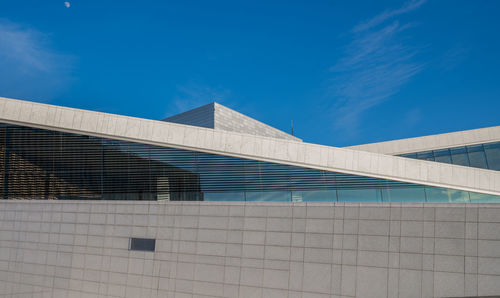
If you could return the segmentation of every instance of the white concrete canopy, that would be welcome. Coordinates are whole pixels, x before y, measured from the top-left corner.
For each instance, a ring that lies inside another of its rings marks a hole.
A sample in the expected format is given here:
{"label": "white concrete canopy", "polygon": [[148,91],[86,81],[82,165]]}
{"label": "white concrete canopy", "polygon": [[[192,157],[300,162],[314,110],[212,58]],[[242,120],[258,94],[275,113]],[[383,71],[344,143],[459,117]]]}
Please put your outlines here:
{"label": "white concrete canopy", "polygon": [[411,138],[366,144],[347,147],[346,148],[357,150],[393,155],[441,149],[478,144],[500,141],[500,126],[491,127],[440,134]]}
{"label": "white concrete canopy", "polygon": [[324,146],[314,144],[211,129],[152,120],[117,115],[4,98],[0,98],[0,122],[94,136],[197,151],[298,166],[317,169],[428,185],[491,194],[500,196],[500,172],[496,171],[404,158],[357,150]]}

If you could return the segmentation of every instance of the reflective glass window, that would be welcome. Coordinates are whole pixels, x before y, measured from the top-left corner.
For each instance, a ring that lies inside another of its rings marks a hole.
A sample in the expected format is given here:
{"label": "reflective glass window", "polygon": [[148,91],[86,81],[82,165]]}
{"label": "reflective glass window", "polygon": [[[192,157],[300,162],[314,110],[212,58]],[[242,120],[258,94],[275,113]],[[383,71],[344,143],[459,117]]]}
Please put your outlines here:
{"label": "reflective glass window", "polygon": [[500,203],[500,196],[485,194],[470,192],[470,202],[473,203]]}
{"label": "reflective glass window", "polygon": [[417,154],[415,153],[407,153],[409,154],[405,154],[399,155],[402,157],[411,158],[415,159],[417,158]]}
{"label": "reflective glass window", "polygon": [[444,149],[442,150],[435,150],[434,153],[434,158],[436,162],[448,163],[450,164],[452,163],[449,149]]}
{"label": "reflective glass window", "polygon": [[203,194],[203,199],[206,201],[245,201],[245,193],[243,192],[208,192]]}
{"label": "reflective glass window", "polygon": [[420,159],[425,160],[434,161],[434,156],[432,151],[427,151],[425,152],[421,152],[417,153],[417,159]]}
{"label": "reflective glass window", "polygon": [[[53,131],[12,125],[0,124],[0,163],[1,197],[8,199],[111,200],[180,200],[233,201],[330,202],[334,201],[359,202],[421,202],[425,200],[424,186],[410,183],[274,163],[158,146]],[[499,147],[485,146],[487,160],[495,164]],[[444,201],[444,191],[431,191],[429,196]],[[447,200],[460,201],[459,196],[452,191],[446,191]],[[434,156],[441,156],[436,151]]]}
{"label": "reflective glass window", "polygon": [[490,143],[466,146],[429,151],[405,154],[399,155],[403,157],[415,158],[445,163],[450,163],[458,165],[489,169],[500,171],[500,142]]}
{"label": "reflective glass window", "polygon": [[445,202],[454,203],[464,203],[469,202],[469,193],[465,191],[456,190],[436,187],[426,187],[426,194],[427,202],[440,202],[447,203]]}
{"label": "reflective glass window", "polygon": [[382,193],[383,201],[388,202],[425,202],[425,197],[426,199],[424,187],[415,187],[413,188],[388,188],[382,189]]}
{"label": "reflective glass window", "polygon": [[468,155],[471,168],[472,167],[483,168],[487,169],[486,157],[482,145],[475,145],[473,146],[467,146]]}
{"label": "reflective glass window", "polygon": [[316,191],[296,191],[292,192],[292,201],[295,202],[333,202],[337,201],[337,195],[336,190],[318,190]]}
{"label": "reflective glass window", "polygon": [[500,142],[496,143],[486,144],[484,144],[484,149],[489,169],[500,171]]}
{"label": "reflective glass window", "polygon": [[[403,182],[267,162],[172,148],[53,131],[12,125],[0,125],[0,134],[3,140],[0,152],[2,160],[3,197],[9,199],[69,199],[73,200],[90,199],[119,200],[168,200],[269,201],[336,201],[336,189],[365,189],[369,188],[410,186],[415,184]],[[364,196],[368,200],[378,200],[368,196]]]}
{"label": "reflective glass window", "polygon": [[343,202],[381,202],[382,200],[381,196],[380,189],[340,189],[337,191],[338,195],[338,201]]}
{"label": "reflective glass window", "polygon": [[287,191],[269,191],[267,192],[246,192],[246,201],[264,201],[285,202],[290,202],[291,200],[291,192]]}
{"label": "reflective glass window", "polygon": [[457,148],[454,148],[450,149],[452,162],[453,164],[465,166],[469,166],[469,161],[466,149],[465,147],[461,147]]}

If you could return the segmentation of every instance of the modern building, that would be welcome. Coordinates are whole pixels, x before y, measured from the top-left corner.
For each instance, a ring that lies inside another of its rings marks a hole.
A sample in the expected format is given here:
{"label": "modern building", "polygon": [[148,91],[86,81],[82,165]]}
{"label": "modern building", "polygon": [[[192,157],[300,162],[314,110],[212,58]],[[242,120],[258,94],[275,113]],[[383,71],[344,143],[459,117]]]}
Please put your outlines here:
{"label": "modern building", "polygon": [[29,297],[312,297],[467,297],[500,295],[500,126],[452,133],[341,148],[312,144],[216,103],[209,104],[160,121],[143,119],[4,98],[0,98],[0,226],[0,297],[12,298]]}

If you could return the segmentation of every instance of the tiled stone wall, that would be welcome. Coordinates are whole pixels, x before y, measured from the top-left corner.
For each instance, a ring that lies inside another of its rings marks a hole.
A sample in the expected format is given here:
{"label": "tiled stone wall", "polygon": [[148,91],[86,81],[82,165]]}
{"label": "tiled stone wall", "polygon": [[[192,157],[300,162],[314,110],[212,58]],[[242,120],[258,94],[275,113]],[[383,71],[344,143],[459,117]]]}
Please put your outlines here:
{"label": "tiled stone wall", "polygon": [[214,107],[213,103],[211,103],[182,113],[163,119],[162,121],[175,123],[196,126],[208,128],[214,128]]}
{"label": "tiled stone wall", "polygon": [[296,141],[302,141],[298,138],[243,114],[214,102],[188,111],[177,115],[172,116],[162,120],[162,121],[209,128],[220,130],[275,138]]}
{"label": "tiled stone wall", "polygon": [[233,110],[214,102],[215,120],[214,128],[222,130],[242,133],[288,140],[297,141],[302,141],[299,138],[268,125],[264,123]]}
{"label": "tiled stone wall", "polygon": [[[498,295],[500,291],[500,205],[420,204],[249,203],[167,202],[1,201],[0,206],[0,297],[59,297],[63,298],[112,297],[301,297],[448,297]],[[156,253],[128,251],[129,237],[157,238]]]}

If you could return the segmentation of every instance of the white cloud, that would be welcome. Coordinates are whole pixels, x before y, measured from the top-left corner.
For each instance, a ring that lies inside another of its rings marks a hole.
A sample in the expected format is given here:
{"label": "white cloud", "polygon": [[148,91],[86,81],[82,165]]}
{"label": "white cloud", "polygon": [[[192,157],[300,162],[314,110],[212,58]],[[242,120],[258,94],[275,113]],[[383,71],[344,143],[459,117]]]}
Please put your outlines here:
{"label": "white cloud", "polygon": [[411,23],[402,25],[396,20],[375,29],[375,25],[380,25],[390,17],[410,11],[423,4],[425,1],[411,1],[402,8],[397,10],[389,10],[365,22],[359,24],[351,31],[350,40],[345,49],[345,53],[331,69],[333,76],[329,85],[329,96],[334,99],[331,109],[334,115],[334,125],[337,130],[341,130],[354,136],[358,131],[362,113],[382,103],[400,90],[407,82],[424,68],[425,64],[418,59],[419,47],[408,44],[408,32],[412,27]]}
{"label": "white cloud", "polygon": [[354,32],[359,32],[370,29],[376,26],[393,17],[406,13],[410,12],[418,8],[428,0],[412,0],[407,2],[399,9],[387,10],[366,21],[359,24],[355,26],[352,30]]}
{"label": "white cloud", "polygon": [[69,56],[56,53],[50,48],[47,35],[33,29],[0,19],[0,66],[0,96],[5,96],[25,98],[42,97],[50,97],[67,83],[70,78],[69,75],[73,59]]}
{"label": "white cloud", "polygon": [[65,3],[64,1],[64,4],[66,8],[70,8],[71,5],[70,2],[66,1]]}

